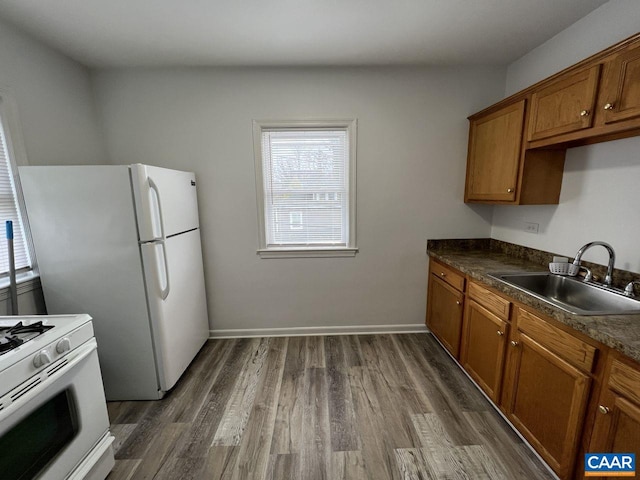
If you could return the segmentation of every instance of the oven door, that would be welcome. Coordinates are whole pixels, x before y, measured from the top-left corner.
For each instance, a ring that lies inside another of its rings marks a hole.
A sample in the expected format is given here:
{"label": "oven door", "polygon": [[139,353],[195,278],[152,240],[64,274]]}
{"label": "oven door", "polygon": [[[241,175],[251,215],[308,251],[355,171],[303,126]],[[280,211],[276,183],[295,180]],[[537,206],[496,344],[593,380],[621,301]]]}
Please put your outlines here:
{"label": "oven door", "polygon": [[10,392],[11,403],[0,411],[0,477],[4,480],[19,480],[35,478],[46,480],[60,480],[66,478],[92,449],[108,430],[108,415],[97,355],[96,341],[92,338]]}

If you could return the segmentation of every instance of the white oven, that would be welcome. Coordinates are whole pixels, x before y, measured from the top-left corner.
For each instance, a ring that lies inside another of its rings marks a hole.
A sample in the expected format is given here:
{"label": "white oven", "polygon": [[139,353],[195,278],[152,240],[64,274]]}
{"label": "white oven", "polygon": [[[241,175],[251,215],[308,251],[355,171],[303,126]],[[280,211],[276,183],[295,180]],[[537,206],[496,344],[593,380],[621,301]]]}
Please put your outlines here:
{"label": "white oven", "polygon": [[[19,480],[36,478],[44,480],[80,479],[103,480],[114,465],[112,445],[113,437],[108,431],[109,423],[97,352],[97,346],[89,316],[84,315],[71,317],[53,316],[46,320],[53,328],[0,357],[0,401],[0,479],[5,480]],[[39,320],[43,317],[29,317]]]}

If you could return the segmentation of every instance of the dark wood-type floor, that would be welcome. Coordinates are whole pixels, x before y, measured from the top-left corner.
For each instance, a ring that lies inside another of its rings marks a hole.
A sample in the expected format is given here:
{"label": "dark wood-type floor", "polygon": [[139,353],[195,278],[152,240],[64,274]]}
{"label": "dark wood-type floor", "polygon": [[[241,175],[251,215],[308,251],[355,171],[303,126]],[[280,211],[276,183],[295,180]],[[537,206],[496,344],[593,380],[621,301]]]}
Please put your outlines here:
{"label": "dark wood-type floor", "polygon": [[160,402],[109,402],[111,429],[116,438],[116,465],[107,480],[136,479],[348,479],[552,479],[542,464],[522,443],[429,334],[423,334],[235,339],[208,341],[173,391]]}

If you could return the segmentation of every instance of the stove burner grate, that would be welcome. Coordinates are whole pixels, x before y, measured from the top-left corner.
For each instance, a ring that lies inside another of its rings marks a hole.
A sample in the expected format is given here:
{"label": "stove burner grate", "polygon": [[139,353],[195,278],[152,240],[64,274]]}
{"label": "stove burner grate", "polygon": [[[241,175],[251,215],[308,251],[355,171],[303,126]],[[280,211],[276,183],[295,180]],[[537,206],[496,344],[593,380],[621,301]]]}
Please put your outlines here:
{"label": "stove burner grate", "polygon": [[48,325],[43,325],[42,321],[23,326],[23,322],[19,322],[10,327],[0,327],[0,355],[5,353],[40,335],[54,326]]}

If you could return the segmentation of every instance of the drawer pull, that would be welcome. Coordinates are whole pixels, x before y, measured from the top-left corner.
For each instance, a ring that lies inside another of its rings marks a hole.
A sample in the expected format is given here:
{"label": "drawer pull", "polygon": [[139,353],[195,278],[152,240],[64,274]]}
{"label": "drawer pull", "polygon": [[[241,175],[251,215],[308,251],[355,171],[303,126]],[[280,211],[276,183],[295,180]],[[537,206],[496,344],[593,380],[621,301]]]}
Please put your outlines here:
{"label": "drawer pull", "polygon": [[499,336],[503,336],[504,334],[504,332],[499,330],[497,332],[498,337]]}
{"label": "drawer pull", "polygon": [[584,117],[589,116],[590,113],[589,110],[583,110],[580,112],[580,116]]}
{"label": "drawer pull", "polygon": [[614,104],[610,103],[608,103],[604,105],[604,109],[607,110],[613,110],[614,108]]}
{"label": "drawer pull", "polygon": [[601,405],[598,408],[599,412],[603,414],[607,414],[611,411],[610,410],[608,407]]}
{"label": "drawer pull", "polygon": [[440,275],[442,277],[446,277],[446,273],[445,272],[441,272]]}
{"label": "drawer pull", "polygon": [[520,343],[516,341],[512,341],[510,342],[512,346],[513,347],[517,347],[519,344]]}

